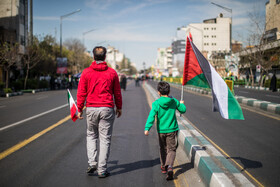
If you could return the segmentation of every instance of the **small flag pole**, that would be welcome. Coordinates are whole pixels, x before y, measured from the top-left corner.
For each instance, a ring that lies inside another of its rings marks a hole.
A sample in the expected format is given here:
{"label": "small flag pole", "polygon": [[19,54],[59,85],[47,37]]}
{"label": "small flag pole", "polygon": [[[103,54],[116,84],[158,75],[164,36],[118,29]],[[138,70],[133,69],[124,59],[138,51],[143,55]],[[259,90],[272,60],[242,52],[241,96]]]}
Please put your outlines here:
{"label": "small flag pole", "polygon": [[[181,100],[179,101],[183,101],[183,95],[184,89],[184,85],[182,84],[181,96]],[[180,114],[180,118],[182,116],[181,112]]]}
{"label": "small flag pole", "polygon": [[181,102],[183,99],[184,86],[182,84],[181,97]]}

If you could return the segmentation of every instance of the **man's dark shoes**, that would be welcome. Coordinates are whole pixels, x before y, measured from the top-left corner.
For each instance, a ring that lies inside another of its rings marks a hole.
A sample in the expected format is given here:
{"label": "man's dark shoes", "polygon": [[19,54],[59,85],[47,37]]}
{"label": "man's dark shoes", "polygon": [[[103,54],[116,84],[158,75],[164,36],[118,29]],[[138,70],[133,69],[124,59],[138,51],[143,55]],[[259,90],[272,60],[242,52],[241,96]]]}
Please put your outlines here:
{"label": "man's dark shoes", "polygon": [[97,167],[95,166],[89,166],[86,172],[89,174],[92,174],[96,171]]}
{"label": "man's dark shoes", "polygon": [[167,171],[167,175],[166,180],[173,180],[173,171],[172,167],[168,167]]}
{"label": "man's dark shoes", "polygon": [[110,174],[110,173],[106,171],[100,174],[98,174],[98,177],[101,178],[105,178],[109,176]]}

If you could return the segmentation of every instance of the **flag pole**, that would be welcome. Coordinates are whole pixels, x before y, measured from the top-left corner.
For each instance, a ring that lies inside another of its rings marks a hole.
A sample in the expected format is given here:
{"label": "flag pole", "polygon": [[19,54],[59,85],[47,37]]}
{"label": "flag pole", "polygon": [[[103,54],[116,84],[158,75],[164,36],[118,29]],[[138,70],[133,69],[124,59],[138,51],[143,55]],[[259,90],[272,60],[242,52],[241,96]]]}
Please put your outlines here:
{"label": "flag pole", "polygon": [[181,97],[181,102],[183,100],[183,96],[184,86],[182,84]]}
{"label": "flag pole", "polygon": [[[184,89],[184,85],[182,84],[181,96],[181,100],[179,101],[183,101],[183,95]],[[180,114],[180,118],[182,116],[181,112]]]}

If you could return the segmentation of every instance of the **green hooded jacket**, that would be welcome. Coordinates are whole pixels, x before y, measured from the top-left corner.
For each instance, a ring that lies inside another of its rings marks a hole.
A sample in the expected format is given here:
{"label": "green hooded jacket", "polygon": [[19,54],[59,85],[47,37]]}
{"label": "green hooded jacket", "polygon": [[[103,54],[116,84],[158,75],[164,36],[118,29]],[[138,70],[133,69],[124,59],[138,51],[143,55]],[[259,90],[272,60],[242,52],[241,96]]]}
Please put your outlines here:
{"label": "green hooded jacket", "polygon": [[180,113],[184,113],[186,112],[186,108],[184,104],[179,102],[178,100],[172,97],[160,97],[160,98],[153,102],[151,111],[150,112],[145,126],[145,130],[149,131],[153,125],[153,124],[155,120],[155,116],[157,116],[157,129],[158,133],[169,133],[174,132],[179,130],[179,129],[176,117],[176,108]]}

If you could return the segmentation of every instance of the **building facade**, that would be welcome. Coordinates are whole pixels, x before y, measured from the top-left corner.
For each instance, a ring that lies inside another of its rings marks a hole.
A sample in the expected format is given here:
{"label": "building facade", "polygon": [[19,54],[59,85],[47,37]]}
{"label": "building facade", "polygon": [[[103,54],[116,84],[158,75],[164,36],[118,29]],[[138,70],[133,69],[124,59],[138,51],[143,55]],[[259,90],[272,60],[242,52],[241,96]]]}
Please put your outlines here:
{"label": "building facade", "polygon": [[216,18],[204,20],[203,23],[192,23],[186,26],[187,27],[182,27],[177,29],[176,37],[172,40],[173,59],[173,63],[174,67],[178,68],[179,73],[182,75],[183,71],[184,61],[185,56],[186,38],[191,33],[193,42],[196,46],[201,52],[212,64],[216,69],[218,73],[222,74],[225,70],[225,55],[228,55],[231,51],[231,18],[227,18],[223,17],[223,14],[218,14],[220,15]]}
{"label": "building facade", "polygon": [[280,0],[269,0],[266,4],[266,29],[265,27],[266,32],[264,38],[269,42],[273,41],[278,40],[280,39]]}
{"label": "building facade", "polygon": [[183,72],[184,60],[185,56],[186,40],[186,27],[179,27],[181,28],[177,28],[176,35],[173,39],[172,42],[172,60],[173,68],[174,66],[173,73],[177,68],[177,73],[179,70],[179,74],[182,74]]}
{"label": "building facade", "polygon": [[0,3],[0,41],[2,42],[6,42],[14,44],[14,43],[18,43],[20,48],[19,52],[22,54],[26,53],[25,52],[25,47],[27,46],[28,36],[28,0],[1,0]]}
{"label": "building facade", "polygon": [[120,52],[116,48],[112,46],[108,46],[107,49],[106,60],[110,65],[111,63],[112,68],[116,70],[117,70],[117,65],[121,63],[124,59],[124,54]]}
{"label": "building facade", "polygon": [[230,40],[231,32],[231,18],[224,18],[222,14],[221,14],[216,18],[205,20],[204,19],[203,23],[195,23],[189,24],[186,28],[186,33],[187,35],[192,34],[193,42],[197,47],[200,51],[207,53],[208,58],[210,58],[213,53],[221,52],[224,53],[229,53],[231,49],[231,44]]}
{"label": "building facade", "polygon": [[[1,0],[0,3],[0,44],[2,44],[6,42],[9,44],[13,45],[18,44],[19,46],[19,54],[25,54],[25,52],[28,40],[28,0]],[[4,82],[5,77],[4,67],[0,65],[0,82]]]}

